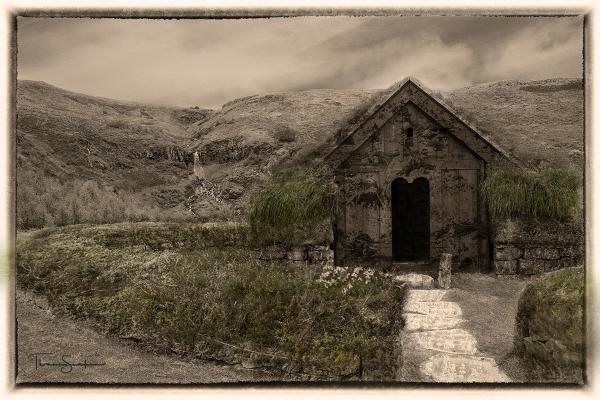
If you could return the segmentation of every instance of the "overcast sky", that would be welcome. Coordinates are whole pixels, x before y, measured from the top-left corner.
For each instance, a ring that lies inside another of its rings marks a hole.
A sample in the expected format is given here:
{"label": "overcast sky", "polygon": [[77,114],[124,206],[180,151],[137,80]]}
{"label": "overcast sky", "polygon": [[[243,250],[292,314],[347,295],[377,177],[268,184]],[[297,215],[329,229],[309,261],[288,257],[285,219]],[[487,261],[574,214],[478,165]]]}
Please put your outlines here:
{"label": "overcast sky", "polygon": [[431,89],[442,90],[478,83],[507,79],[535,79],[582,76],[583,17],[554,17],[309,17],[239,20],[129,20],[107,19],[40,19],[19,17],[18,22],[18,79],[40,80],[77,92],[118,99],[187,106],[217,107],[234,98],[260,93],[318,88],[384,88],[408,75],[415,76]]}

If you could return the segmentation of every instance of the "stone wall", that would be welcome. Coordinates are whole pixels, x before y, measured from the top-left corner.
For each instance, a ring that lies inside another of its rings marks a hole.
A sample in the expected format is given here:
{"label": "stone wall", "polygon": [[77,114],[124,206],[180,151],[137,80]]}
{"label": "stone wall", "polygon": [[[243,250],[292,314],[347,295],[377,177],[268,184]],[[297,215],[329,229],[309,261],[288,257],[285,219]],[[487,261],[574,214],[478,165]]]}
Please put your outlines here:
{"label": "stone wall", "polygon": [[552,222],[543,222],[532,220],[509,220],[498,223],[494,226],[492,243],[493,251],[493,268],[497,275],[533,275],[556,270],[562,268],[580,265],[584,260],[583,224],[579,222],[566,223]]}
{"label": "stone wall", "polygon": [[274,245],[275,246],[269,246],[255,251],[255,258],[268,261],[281,260],[292,262],[305,263],[322,263],[333,264],[334,252],[329,246],[321,245],[292,246],[290,247]]}

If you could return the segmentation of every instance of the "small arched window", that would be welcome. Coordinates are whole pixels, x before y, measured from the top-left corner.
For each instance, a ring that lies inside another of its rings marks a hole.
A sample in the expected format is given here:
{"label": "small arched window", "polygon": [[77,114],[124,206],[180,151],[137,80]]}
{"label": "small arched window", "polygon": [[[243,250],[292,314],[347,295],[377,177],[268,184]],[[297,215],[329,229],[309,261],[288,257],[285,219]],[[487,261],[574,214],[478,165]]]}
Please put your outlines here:
{"label": "small arched window", "polygon": [[406,130],[406,135],[408,138],[412,138],[413,136],[413,129],[412,127],[408,127]]}

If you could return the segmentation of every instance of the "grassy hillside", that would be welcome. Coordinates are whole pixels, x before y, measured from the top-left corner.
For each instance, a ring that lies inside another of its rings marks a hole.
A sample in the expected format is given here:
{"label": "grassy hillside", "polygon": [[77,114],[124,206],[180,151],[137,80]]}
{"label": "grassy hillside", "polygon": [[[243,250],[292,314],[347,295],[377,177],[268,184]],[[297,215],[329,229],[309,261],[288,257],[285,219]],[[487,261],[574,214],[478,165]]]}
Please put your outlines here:
{"label": "grassy hillside", "polygon": [[[51,176],[62,182],[93,179],[109,191],[134,193],[133,203],[159,210],[171,210],[166,219],[175,216],[204,219],[239,217],[244,213],[256,189],[266,181],[274,167],[285,161],[310,159],[311,150],[331,142],[340,128],[356,118],[382,91],[348,90],[312,90],[251,96],[231,101],[217,111],[122,102],[69,92],[41,82],[19,81],[17,93],[17,165],[20,187],[33,185],[31,176]],[[569,164],[583,170],[583,93],[581,80],[554,79],[541,81],[506,81],[477,85],[440,94],[447,103],[504,148],[530,165]],[[194,151],[198,151],[202,168],[197,170],[203,181],[192,176]],[[35,199],[40,193],[33,193],[25,197]]]}
{"label": "grassy hillside", "polygon": [[188,176],[192,159],[187,148],[189,135],[187,131],[197,122],[202,121],[210,114],[210,110],[176,108],[125,102],[88,96],[63,90],[43,82],[29,81],[19,81],[17,88],[17,129],[16,133],[17,151],[16,159],[19,186],[31,186],[31,176],[54,177],[61,183],[77,180],[93,180],[115,191],[137,192],[141,203],[154,206],[161,206],[165,191],[174,197],[183,198],[182,184]]}
{"label": "grassy hillside", "polygon": [[519,158],[527,164],[536,166],[550,164],[571,165],[583,171],[583,154],[584,103],[582,79],[561,79],[557,78],[537,81],[504,81],[477,85],[448,92],[442,94],[447,103],[464,118],[473,123],[484,133],[490,136],[500,147]]}
{"label": "grassy hillside", "polygon": [[275,93],[238,99],[228,103],[193,130],[192,147],[199,152],[206,178],[221,188],[217,190],[237,206],[244,208],[257,186],[265,182],[273,167],[296,157],[301,153],[322,143],[332,137],[342,123],[353,115],[354,111],[370,99],[374,91],[350,90],[310,90],[285,93]]}
{"label": "grassy hillside", "polygon": [[[356,114],[366,109],[382,91],[336,90],[312,90],[303,92],[279,93],[243,98],[227,103],[194,130],[193,147],[201,153],[206,177],[217,185],[227,188],[231,187],[240,194],[238,204],[245,204],[256,186],[262,183],[272,167],[283,161],[311,159],[303,156],[327,142],[331,143],[339,128],[356,118]],[[479,85],[437,94],[450,106],[504,149],[531,166],[552,165],[569,165],[583,171],[583,89],[581,79],[553,79],[540,81],[506,81]]]}

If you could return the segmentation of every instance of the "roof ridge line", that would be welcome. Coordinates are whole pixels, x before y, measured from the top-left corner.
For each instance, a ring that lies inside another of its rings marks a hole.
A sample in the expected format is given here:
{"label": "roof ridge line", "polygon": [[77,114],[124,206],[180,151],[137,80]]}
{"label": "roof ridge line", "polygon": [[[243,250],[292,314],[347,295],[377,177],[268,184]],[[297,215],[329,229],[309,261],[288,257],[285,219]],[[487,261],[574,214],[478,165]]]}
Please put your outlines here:
{"label": "roof ridge line", "polygon": [[[508,160],[520,166],[523,165],[522,161],[513,155],[504,150],[487,135],[482,133],[480,129],[475,125],[463,117],[454,109],[436,95],[419,80],[411,75],[406,77],[387,88],[391,92],[376,101],[362,114],[366,117],[361,118],[349,128],[347,135],[343,138],[324,156],[323,160],[327,160],[330,156],[336,152],[342,144],[363,126],[381,108],[393,97],[403,89],[409,81],[412,83],[420,90],[428,96],[441,107],[445,109],[470,130],[481,138],[485,142]],[[396,88],[393,92],[389,89]]]}

